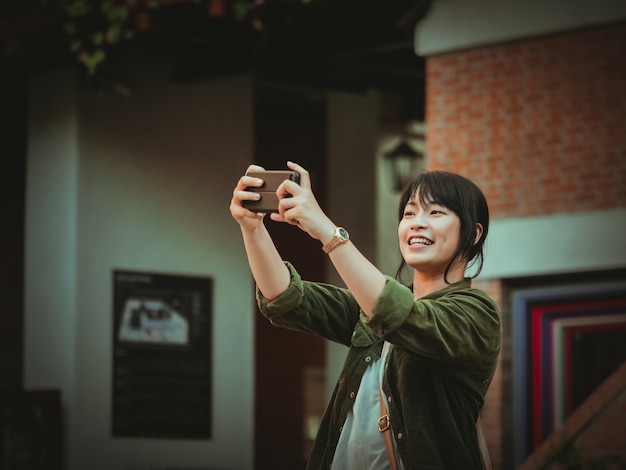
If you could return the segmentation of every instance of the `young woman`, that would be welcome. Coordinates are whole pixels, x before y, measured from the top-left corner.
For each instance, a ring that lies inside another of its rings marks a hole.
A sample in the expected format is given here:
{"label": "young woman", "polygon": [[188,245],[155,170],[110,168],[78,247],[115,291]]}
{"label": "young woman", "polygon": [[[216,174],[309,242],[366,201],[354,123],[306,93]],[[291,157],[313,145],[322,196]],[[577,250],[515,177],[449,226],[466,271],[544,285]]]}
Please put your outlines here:
{"label": "young woman", "polygon": [[[319,242],[348,288],[304,281],[290,263],[283,261],[263,223],[263,215],[251,212],[242,205],[244,201],[259,199],[258,193],[244,189],[263,185],[258,178],[242,176],[233,192],[230,211],[240,226],[251,270],[257,285],[257,299],[261,311],[274,325],[315,334],[350,347],[345,364],[321,424],[309,460],[308,469],[367,470],[396,468],[405,469],[480,469],[482,465],[475,423],[496,367],[501,344],[501,325],[496,305],[483,291],[473,288],[465,273],[468,265],[476,263],[476,273],[482,268],[484,242],[488,231],[489,218],[486,200],[477,186],[462,176],[445,172],[427,172],[414,177],[402,195],[399,210],[398,237],[402,260],[397,279],[406,266],[413,270],[412,286],[408,287],[395,279],[384,275],[357,250],[345,229],[338,227],[321,209],[312,192],[309,173],[301,166],[288,161],[287,167],[301,174],[300,184],[286,180],[278,189],[279,211],[270,215],[271,220],[295,225]],[[252,165],[248,171],[263,169]]]}

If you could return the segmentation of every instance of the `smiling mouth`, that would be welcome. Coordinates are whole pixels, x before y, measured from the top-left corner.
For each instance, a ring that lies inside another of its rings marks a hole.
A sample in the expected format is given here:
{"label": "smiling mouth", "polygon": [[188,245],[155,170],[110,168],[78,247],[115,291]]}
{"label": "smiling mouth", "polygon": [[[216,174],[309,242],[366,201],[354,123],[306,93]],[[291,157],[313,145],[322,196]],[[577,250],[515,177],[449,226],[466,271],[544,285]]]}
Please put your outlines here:
{"label": "smiling mouth", "polygon": [[417,245],[421,245],[428,246],[433,244],[434,242],[424,237],[414,237],[409,240],[409,244],[410,246]]}

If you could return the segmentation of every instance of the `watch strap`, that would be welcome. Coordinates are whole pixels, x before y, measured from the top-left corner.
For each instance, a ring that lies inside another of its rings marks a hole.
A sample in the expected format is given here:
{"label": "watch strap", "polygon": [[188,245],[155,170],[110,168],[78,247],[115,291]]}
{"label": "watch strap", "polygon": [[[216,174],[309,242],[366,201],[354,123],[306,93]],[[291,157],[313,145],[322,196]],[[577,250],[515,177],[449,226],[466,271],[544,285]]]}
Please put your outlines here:
{"label": "watch strap", "polygon": [[349,238],[348,232],[342,227],[336,227],[333,237],[327,244],[323,245],[322,249],[327,255],[337,247],[348,242]]}

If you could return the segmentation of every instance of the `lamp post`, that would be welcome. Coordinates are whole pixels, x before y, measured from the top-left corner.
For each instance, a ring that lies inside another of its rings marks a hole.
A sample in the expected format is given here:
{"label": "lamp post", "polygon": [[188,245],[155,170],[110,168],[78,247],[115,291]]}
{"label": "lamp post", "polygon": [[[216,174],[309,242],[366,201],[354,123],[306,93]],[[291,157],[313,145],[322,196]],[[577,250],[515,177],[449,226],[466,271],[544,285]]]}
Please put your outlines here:
{"label": "lamp post", "polygon": [[416,164],[423,159],[424,155],[420,152],[416,150],[403,139],[399,144],[390,151],[385,154],[385,158],[390,161],[393,180],[393,188],[396,192],[401,191],[416,167]]}

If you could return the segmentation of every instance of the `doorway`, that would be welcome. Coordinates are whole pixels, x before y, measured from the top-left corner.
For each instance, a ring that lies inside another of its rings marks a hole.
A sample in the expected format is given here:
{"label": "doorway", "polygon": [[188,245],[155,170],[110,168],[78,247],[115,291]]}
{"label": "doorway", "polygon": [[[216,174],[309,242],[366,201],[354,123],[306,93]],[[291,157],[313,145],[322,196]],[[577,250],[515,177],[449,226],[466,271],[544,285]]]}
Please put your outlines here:
{"label": "doorway", "polygon": [[[305,467],[315,420],[308,408],[321,401],[315,395],[322,390],[320,372],[326,368],[325,340],[306,334],[274,328],[257,311],[255,329],[255,466],[256,470],[293,470]],[[326,105],[324,94],[299,90],[287,90],[259,85],[255,95],[255,163],[267,169],[286,169],[286,161],[291,160],[302,165],[310,172],[314,191],[319,202],[324,205],[326,190],[324,185],[326,162]],[[325,258],[318,242],[293,226],[271,222],[268,217],[265,223],[283,259],[291,261],[305,280],[324,281]]]}

